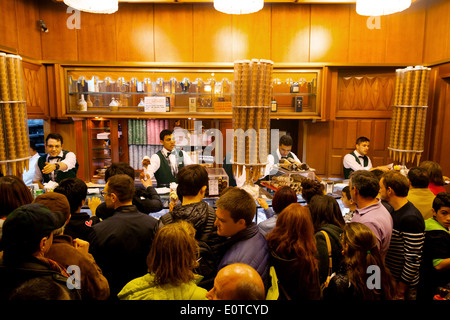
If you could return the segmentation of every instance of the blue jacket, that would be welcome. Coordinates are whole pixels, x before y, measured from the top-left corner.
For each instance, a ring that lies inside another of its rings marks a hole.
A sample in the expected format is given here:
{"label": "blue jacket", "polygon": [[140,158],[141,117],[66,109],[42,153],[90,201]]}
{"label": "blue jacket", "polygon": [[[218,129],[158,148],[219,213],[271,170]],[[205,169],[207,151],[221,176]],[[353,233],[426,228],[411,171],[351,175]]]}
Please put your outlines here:
{"label": "blue jacket", "polygon": [[222,248],[226,250],[218,266],[218,270],[230,264],[237,263],[242,263],[250,265],[252,267],[260,274],[266,289],[270,286],[269,267],[270,269],[269,260],[270,255],[266,239],[264,237],[260,232],[256,223],[252,223],[250,226],[231,237],[224,243]]}

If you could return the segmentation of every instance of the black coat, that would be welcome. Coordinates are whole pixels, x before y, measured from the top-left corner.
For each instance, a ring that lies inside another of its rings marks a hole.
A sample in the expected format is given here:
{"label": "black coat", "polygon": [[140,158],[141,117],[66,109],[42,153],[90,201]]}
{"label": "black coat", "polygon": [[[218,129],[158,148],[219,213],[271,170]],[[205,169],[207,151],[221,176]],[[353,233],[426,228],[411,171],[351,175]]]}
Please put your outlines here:
{"label": "black coat", "polygon": [[139,212],[134,205],[118,207],[112,216],[105,220],[94,225],[90,240],[90,252],[94,257],[98,265],[107,279],[110,285],[110,297],[114,298],[124,285],[130,281],[147,273],[147,265],[146,261],[150,250],[157,224],[157,220],[149,215]]}

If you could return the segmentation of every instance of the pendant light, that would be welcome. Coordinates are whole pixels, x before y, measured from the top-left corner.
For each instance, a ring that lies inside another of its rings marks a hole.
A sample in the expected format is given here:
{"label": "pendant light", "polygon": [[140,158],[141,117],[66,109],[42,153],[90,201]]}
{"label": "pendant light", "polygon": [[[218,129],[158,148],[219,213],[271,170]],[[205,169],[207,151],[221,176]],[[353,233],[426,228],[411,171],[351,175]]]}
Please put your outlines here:
{"label": "pendant light", "polygon": [[64,0],[64,3],[68,6],[80,11],[92,13],[110,14],[116,12],[118,9],[118,0]]}
{"label": "pendant light", "polygon": [[262,9],[264,5],[264,0],[214,0],[214,8],[219,11],[228,14],[247,14],[256,12]]}
{"label": "pendant light", "polygon": [[410,7],[411,3],[411,0],[356,0],[356,11],[359,15],[368,16],[376,16],[387,15],[402,11]]}

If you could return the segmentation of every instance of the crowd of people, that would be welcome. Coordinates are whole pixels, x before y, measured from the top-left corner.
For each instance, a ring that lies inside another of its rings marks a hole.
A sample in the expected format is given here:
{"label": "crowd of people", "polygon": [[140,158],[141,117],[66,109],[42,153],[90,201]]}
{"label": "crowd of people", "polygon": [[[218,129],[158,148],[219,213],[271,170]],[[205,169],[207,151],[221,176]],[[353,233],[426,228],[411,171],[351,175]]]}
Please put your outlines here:
{"label": "crowd of people", "polygon": [[[242,188],[228,187],[222,192],[214,208],[203,201],[208,183],[208,176],[204,166],[192,164],[179,169],[177,175],[179,203],[158,220],[148,213],[162,210],[161,200],[152,185],[135,186],[134,169],[125,163],[113,163],[105,173],[106,184],[101,193],[103,201],[95,197],[85,203],[87,188],[83,181],[75,177],[63,179],[54,191],[34,197],[21,178],[10,176],[0,177],[0,251],[0,300],[244,300],[433,300],[450,285],[450,194],[436,187],[436,177],[430,178],[433,167],[427,161],[423,166],[410,168],[407,176],[393,170],[377,175],[376,171],[356,170],[349,175],[349,186],[342,190],[343,204],[349,207],[351,214],[344,216],[336,199],[325,193],[322,183],[310,180],[303,182],[302,198],[307,202],[299,203],[295,192],[289,187],[280,188],[274,195],[271,209],[265,200],[256,200]],[[268,219],[258,224],[254,221],[258,202],[265,211]],[[91,215],[80,211],[85,204],[89,206]]]}

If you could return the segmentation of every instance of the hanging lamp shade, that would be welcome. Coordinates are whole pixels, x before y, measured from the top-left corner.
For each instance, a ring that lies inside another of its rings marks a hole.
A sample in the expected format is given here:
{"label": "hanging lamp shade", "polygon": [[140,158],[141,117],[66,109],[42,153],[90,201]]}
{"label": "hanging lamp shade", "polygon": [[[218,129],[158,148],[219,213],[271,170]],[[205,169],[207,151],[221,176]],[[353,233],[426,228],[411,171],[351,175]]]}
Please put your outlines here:
{"label": "hanging lamp shade", "polygon": [[402,11],[410,7],[411,3],[411,0],[356,0],[356,11],[359,15],[368,16],[376,16],[387,15]]}
{"label": "hanging lamp shade", "polygon": [[78,10],[85,12],[94,13],[110,14],[116,12],[118,9],[118,0],[63,0],[66,5]]}
{"label": "hanging lamp shade", "polygon": [[264,5],[264,0],[214,0],[214,8],[219,11],[228,14],[247,14],[256,12],[262,9]]}

